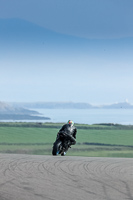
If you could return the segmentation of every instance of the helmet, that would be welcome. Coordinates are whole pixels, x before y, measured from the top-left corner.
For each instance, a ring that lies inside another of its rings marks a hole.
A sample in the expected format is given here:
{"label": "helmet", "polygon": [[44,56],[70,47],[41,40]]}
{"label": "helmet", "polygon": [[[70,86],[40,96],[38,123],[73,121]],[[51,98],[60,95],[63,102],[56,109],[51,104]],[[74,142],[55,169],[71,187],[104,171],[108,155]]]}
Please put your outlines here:
{"label": "helmet", "polygon": [[74,122],[72,120],[68,120],[68,124],[70,124],[74,125]]}

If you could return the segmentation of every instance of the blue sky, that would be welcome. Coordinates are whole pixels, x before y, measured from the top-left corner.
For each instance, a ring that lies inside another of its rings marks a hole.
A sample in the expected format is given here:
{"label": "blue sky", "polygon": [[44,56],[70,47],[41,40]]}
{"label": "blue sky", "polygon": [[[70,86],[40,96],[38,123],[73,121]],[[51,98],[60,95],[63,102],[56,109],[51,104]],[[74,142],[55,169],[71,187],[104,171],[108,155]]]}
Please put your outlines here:
{"label": "blue sky", "polygon": [[83,37],[92,38],[108,38],[133,37],[133,20],[132,22],[133,14],[132,10],[133,4],[133,0],[62,0],[25,0],[21,1],[15,0],[9,1],[11,0],[0,0],[0,18],[19,18],[24,19],[37,24],[44,27],[58,32],[75,35]]}
{"label": "blue sky", "polygon": [[133,0],[63,0],[25,0],[21,1],[13,0],[0,0],[0,80],[0,101],[62,101],[85,102],[96,104],[111,103],[125,101],[127,98],[130,103],[133,103],[133,42],[133,14],[132,10],[133,4]]}

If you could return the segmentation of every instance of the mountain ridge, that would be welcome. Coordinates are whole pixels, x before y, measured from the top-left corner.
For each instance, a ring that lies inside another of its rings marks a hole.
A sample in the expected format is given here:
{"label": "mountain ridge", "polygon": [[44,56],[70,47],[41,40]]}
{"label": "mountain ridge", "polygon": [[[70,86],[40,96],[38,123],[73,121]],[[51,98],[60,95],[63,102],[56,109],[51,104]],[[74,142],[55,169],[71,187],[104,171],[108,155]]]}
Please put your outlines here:
{"label": "mountain ridge", "polygon": [[0,120],[40,120],[38,119],[43,120],[47,120],[51,118],[47,117],[39,116],[40,114],[39,112],[32,110],[27,109],[20,106],[18,106],[16,107],[8,103],[2,102],[0,102]]}
{"label": "mountain ridge", "polygon": [[16,103],[18,102],[14,103],[16,102],[12,103],[12,105],[17,106],[21,106],[25,108],[34,109],[133,109],[133,105],[127,102],[113,103],[115,104],[105,105],[99,105],[95,106],[89,103],[82,103],[66,102],[33,102],[35,103],[31,102]]}
{"label": "mountain ridge", "polygon": [[116,109],[133,109],[133,105],[127,102],[118,103],[107,105],[98,106],[94,106],[88,103],[82,103],[64,102],[48,102],[24,103],[10,103],[0,102],[0,120],[50,120],[50,118],[48,117],[44,117],[38,112],[33,110],[36,109],[76,109]]}

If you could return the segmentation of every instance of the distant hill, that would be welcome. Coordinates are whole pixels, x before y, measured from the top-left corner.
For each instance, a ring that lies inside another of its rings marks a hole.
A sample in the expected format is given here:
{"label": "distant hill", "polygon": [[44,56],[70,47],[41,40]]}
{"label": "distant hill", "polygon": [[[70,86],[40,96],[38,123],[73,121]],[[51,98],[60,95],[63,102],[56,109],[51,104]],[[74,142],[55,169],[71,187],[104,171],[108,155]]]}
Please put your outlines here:
{"label": "distant hill", "polygon": [[100,108],[113,109],[133,109],[133,105],[129,104],[131,103],[125,102],[120,102],[122,103],[117,103],[109,105],[104,105]]}
{"label": "distant hill", "polygon": [[35,114],[33,115],[37,114],[35,115],[40,114],[38,112],[31,110],[26,109],[21,107],[16,107],[11,105],[4,102],[0,102],[0,114]]}
{"label": "distant hill", "polygon": [[94,106],[88,103],[82,103],[66,102],[36,102],[32,103],[28,102],[30,103],[12,103],[12,105],[17,106],[21,106],[25,108],[32,109],[132,109],[133,107],[130,103],[126,102],[121,103],[117,103],[109,105],[104,105]]}
{"label": "distant hill", "polygon": [[16,107],[12,105],[8,104],[4,102],[0,102],[0,120],[27,120],[25,119],[30,120],[42,119],[46,120],[44,119],[49,119],[51,118],[38,116],[37,115],[41,114],[37,112],[37,111],[25,109],[26,108],[18,107],[18,106]]}
{"label": "distant hill", "polygon": [[13,103],[13,105],[18,106],[20,106],[31,109],[90,109],[94,107],[91,104],[87,103],[82,103],[66,102],[38,102],[32,103],[28,102],[30,103]]}

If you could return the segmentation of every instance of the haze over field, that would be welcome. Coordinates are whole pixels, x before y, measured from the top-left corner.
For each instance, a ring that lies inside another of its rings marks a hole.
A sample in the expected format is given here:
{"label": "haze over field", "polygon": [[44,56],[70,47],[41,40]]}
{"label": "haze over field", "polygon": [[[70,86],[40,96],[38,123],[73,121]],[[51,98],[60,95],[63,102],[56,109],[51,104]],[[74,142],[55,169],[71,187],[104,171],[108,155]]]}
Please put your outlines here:
{"label": "haze over field", "polygon": [[110,104],[116,102],[122,102],[128,99],[130,103],[133,103],[133,48],[133,14],[132,10],[133,4],[133,0],[83,0],[63,0],[25,0],[21,1],[13,0],[0,0],[0,90],[0,100],[11,102],[33,102],[37,101],[54,102],[66,102],[70,101],[75,102],[86,102],[94,104]]}

